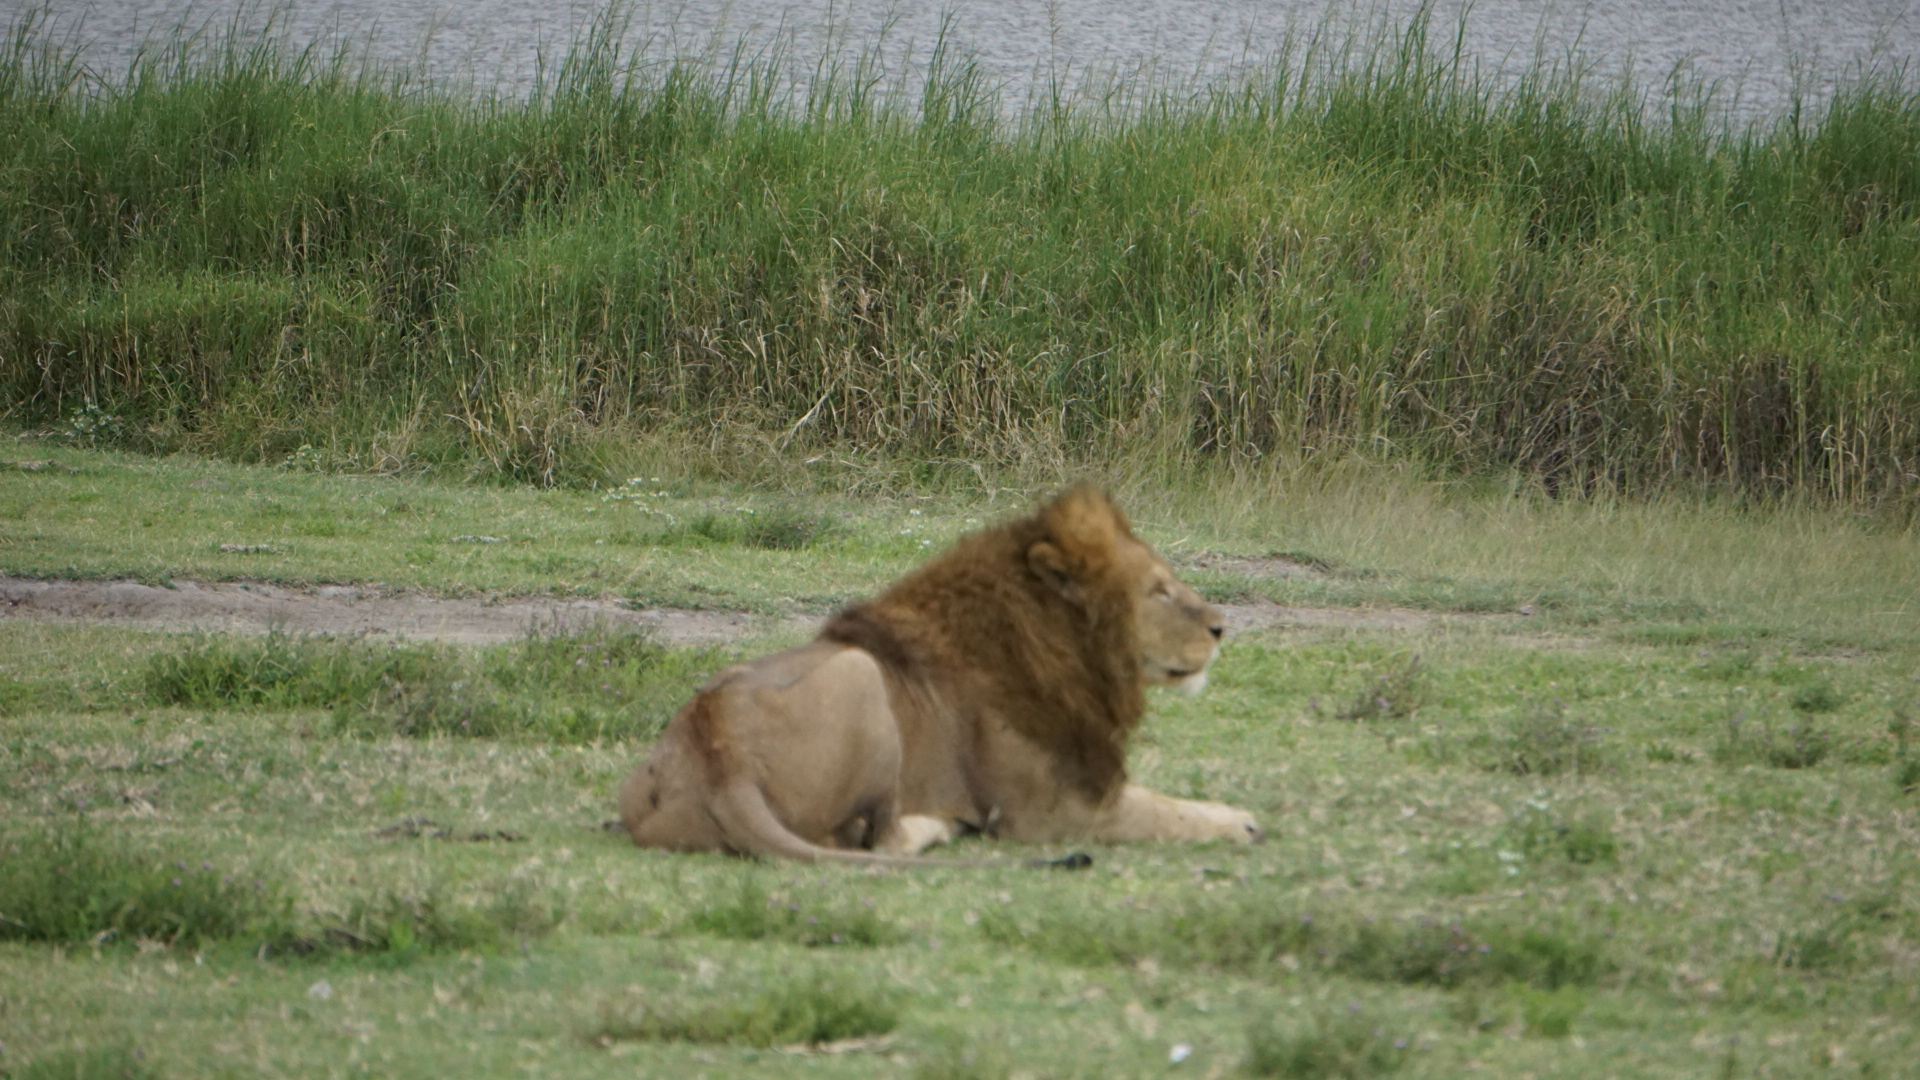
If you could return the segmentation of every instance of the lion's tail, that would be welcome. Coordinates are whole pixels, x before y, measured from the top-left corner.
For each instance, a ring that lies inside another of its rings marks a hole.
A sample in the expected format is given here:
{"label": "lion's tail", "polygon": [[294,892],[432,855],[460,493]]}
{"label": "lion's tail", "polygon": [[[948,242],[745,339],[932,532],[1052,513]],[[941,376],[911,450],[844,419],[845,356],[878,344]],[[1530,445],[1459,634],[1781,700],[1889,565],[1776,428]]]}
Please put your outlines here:
{"label": "lion's tail", "polygon": [[872,866],[970,868],[1008,865],[1004,863],[934,859],[865,851],[852,851],[819,846],[792,832],[772,811],[759,785],[744,777],[736,777],[723,785],[712,801],[711,810],[730,847],[743,854],[784,858],[806,863],[832,862]]}

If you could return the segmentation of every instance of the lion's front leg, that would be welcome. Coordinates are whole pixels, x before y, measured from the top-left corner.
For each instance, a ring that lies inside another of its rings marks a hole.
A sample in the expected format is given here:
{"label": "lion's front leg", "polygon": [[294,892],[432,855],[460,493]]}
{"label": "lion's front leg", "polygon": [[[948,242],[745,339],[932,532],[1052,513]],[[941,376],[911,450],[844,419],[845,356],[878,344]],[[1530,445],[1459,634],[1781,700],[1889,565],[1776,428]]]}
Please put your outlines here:
{"label": "lion's front leg", "polygon": [[1197,841],[1226,840],[1249,843],[1262,839],[1264,835],[1249,812],[1223,804],[1172,798],[1129,783],[1096,824],[1093,839],[1104,842],[1125,842],[1159,840]]}

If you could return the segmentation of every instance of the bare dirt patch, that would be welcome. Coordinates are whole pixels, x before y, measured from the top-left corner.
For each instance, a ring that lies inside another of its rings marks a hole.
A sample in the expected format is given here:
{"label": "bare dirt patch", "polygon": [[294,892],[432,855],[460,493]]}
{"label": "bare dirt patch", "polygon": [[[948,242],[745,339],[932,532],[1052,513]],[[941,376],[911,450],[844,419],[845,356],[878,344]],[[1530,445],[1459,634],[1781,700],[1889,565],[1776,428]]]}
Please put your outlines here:
{"label": "bare dirt patch", "polygon": [[[761,616],[740,612],[628,607],[611,599],[505,598],[455,598],[410,591],[394,592],[359,586],[290,587],[244,582],[215,583],[175,581],[170,588],[125,581],[47,581],[0,577],[0,618],[33,618],[171,631],[320,634],[350,636],[375,634],[460,644],[488,644],[514,640],[529,634],[594,624],[652,629],[665,643],[684,645],[723,643],[774,631],[810,632],[822,623],[821,617],[801,614]],[[1336,628],[1413,631],[1448,621],[1482,622],[1514,616],[1465,615],[1392,608],[1352,609],[1288,607],[1268,602],[1221,606],[1231,630],[1238,632],[1279,628]]]}
{"label": "bare dirt patch", "polygon": [[802,617],[762,617],[740,612],[629,608],[611,599],[576,600],[532,597],[494,598],[451,598],[416,592],[390,592],[358,586],[328,586],[306,589],[245,582],[209,583],[176,580],[170,589],[131,582],[42,581],[0,577],[0,618],[40,618],[168,631],[270,632],[344,636],[376,634],[461,644],[490,644],[518,639],[530,633],[594,624],[651,628],[667,643],[686,645],[725,642],[795,624],[805,629],[819,621]]}

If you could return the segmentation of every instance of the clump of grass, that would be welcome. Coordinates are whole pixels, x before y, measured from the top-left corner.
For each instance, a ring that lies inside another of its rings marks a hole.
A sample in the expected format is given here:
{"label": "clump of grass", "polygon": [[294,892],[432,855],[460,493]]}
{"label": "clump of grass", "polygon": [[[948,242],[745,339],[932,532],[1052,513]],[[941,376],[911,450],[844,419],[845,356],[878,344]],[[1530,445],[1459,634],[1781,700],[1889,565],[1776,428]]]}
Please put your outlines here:
{"label": "clump of grass", "polygon": [[699,932],[741,941],[778,940],[813,947],[843,945],[868,947],[896,944],[906,936],[895,926],[865,907],[814,901],[808,902],[772,897],[752,879],[745,879],[733,901],[699,910],[690,916],[688,925]]}
{"label": "clump of grass", "polygon": [[1645,756],[1648,761],[1667,764],[1689,763],[1695,760],[1694,752],[1684,747],[1677,746],[1663,739],[1655,739],[1647,742],[1644,747]]}
{"label": "clump of grass", "polygon": [[145,847],[120,836],[105,834],[88,822],[74,819],[50,828],[25,827],[0,840],[0,939],[57,942],[121,939],[144,939],[195,944],[239,938],[272,939],[284,934],[292,919],[292,899],[278,876],[234,872],[185,851]]}
{"label": "clump of grass", "polygon": [[1808,716],[1776,729],[1764,715],[1755,719],[1742,710],[1729,717],[1711,751],[1714,761],[1724,765],[1760,764],[1775,768],[1795,770],[1815,767],[1834,749],[1833,737]]}
{"label": "clump of grass", "polygon": [[769,550],[800,550],[839,540],[850,534],[847,524],[838,517],[798,503],[778,503],[765,507],[742,507],[706,511],[683,522],[659,511],[653,511],[625,492],[616,492],[606,498],[636,504],[644,512],[667,520],[645,536],[645,542],[662,546],[738,545]]}
{"label": "clump of grass", "polygon": [[845,526],[835,518],[802,505],[781,503],[766,508],[746,510],[736,522],[740,541],[751,547],[774,550],[799,550],[837,539],[846,534]]}
{"label": "clump of grass", "polygon": [[508,879],[486,888],[487,902],[467,908],[449,901],[443,888],[433,885],[415,891],[392,888],[354,898],[343,915],[322,919],[319,932],[290,943],[291,952],[333,951],[378,955],[401,961],[428,951],[452,949],[489,949],[513,939],[537,937],[548,933],[566,917],[565,903],[539,895],[531,883],[518,879]]}
{"label": "clump of grass", "polygon": [[743,1044],[760,1048],[797,1044],[815,1044],[885,1034],[898,1026],[899,1014],[891,997],[823,973],[810,978],[793,980],[766,990],[738,1004],[651,1001],[603,1006],[601,1023],[589,1038],[603,1046],[620,1041],[648,1041]]}
{"label": "clump of grass", "polygon": [[365,700],[391,685],[422,681],[451,664],[448,650],[426,645],[377,646],[273,631],[258,639],[206,636],[195,637],[177,651],[159,653],[148,661],[143,680],[147,696],[157,704],[206,707],[260,706],[285,708],[326,707]]}
{"label": "clump of grass", "polygon": [[1409,924],[1363,924],[1354,930],[1344,949],[1330,957],[1333,970],[1382,982],[1449,987],[1479,983],[1521,982],[1547,989],[1594,983],[1611,968],[1596,937],[1567,926],[1533,926],[1517,928],[1494,924],[1478,927],[1464,923],[1425,922]]}
{"label": "clump of grass", "polygon": [[1477,983],[1523,982],[1547,988],[1595,982],[1611,968],[1598,938],[1570,927],[1453,921],[1379,922],[1345,916],[1288,911],[1249,901],[1184,907],[1170,912],[1046,916],[1027,926],[997,911],[981,919],[980,928],[991,940],[1027,948],[1062,961],[1084,965],[1131,964],[1149,958],[1158,963],[1272,975],[1303,965],[1370,981],[1448,987]]}
{"label": "clump of grass", "polygon": [[1892,782],[1902,795],[1912,795],[1920,791],[1920,758],[1905,758],[1895,763],[1892,769]]}
{"label": "clump of grass", "polygon": [[1508,719],[1502,732],[1493,740],[1490,767],[1524,776],[1583,775],[1604,769],[1611,764],[1611,755],[1605,740],[1608,731],[1569,715],[1563,702],[1557,699],[1517,713]]}
{"label": "clump of grass", "polygon": [[1362,688],[1351,703],[1337,712],[1338,719],[1354,722],[1408,719],[1415,715],[1425,697],[1424,676],[1420,657],[1415,655],[1384,673]]}
{"label": "clump of grass", "polygon": [[1740,682],[1754,677],[1760,657],[1751,649],[1740,649],[1708,656],[1689,670],[1699,677],[1725,682]]}
{"label": "clump of grass", "polygon": [[1588,1005],[1586,994],[1571,985],[1548,990],[1534,987],[1521,987],[1517,990],[1527,1034],[1543,1038],[1559,1039],[1569,1037],[1574,1023],[1585,1011]]}
{"label": "clump of grass", "polygon": [[1316,1014],[1292,1019],[1272,1018],[1250,1026],[1248,1070],[1255,1076],[1308,1080],[1327,1078],[1362,1080],[1397,1072],[1405,1061],[1410,1038],[1389,1031],[1383,1022],[1369,1015],[1357,1003],[1344,1010],[1321,1010]]}
{"label": "clump of grass", "polygon": [[1837,692],[1829,682],[1817,681],[1803,686],[1796,690],[1791,699],[1791,704],[1794,709],[1801,712],[1811,714],[1835,712],[1845,704],[1846,698]]}
{"label": "clump of grass", "polygon": [[33,711],[56,711],[81,705],[84,699],[69,682],[41,679],[32,681],[0,676],[0,717],[24,714]]}
{"label": "clump of grass", "polygon": [[449,734],[487,736],[507,735],[527,726],[531,716],[471,674],[452,648],[426,644],[377,644],[273,633],[261,638],[203,637],[175,652],[156,655],[149,663],[144,677],[148,696],[157,703],[190,706],[332,709],[339,727],[350,732],[402,735]]}
{"label": "clump of grass", "polygon": [[1848,967],[1856,958],[1854,936],[1859,926],[1858,920],[1850,914],[1844,914],[1830,921],[1783,932],[1777,940],[1774,959],[1778,966],[1810,971],[1829,970]]}
{"label": "clump of grass", "polygon": [[1608,822],[1596,817],[1568,820],[1561,816],[1547,799],[1538,796],[1526,802],[1508,824],[1504,841],[1529,859],[1561,859],[1577,865],[1607,864],[1617,861],[1619,845]]}
{"label": "clump of grass", "polygon": [[336,731],[354,735],[417,737],[436,735],[495,737],[537,732],[539,717],[534,711],[477,677],[451,653],[435,649],[424,655],[423,662],[399,666],[361,694],[328,703],[334,709]]}
{"label": "clump of grass", "polygon": [[1008,1080],[1014,1072],[1006,1050],[989,1038],[971,1038],[957,1033],[949,1032],[944,1034],[934,1052],[914,1066],[913,1080]]}
{"label": "clump of grass", "polygon": [[66,1050],[37,1058],[5,1074],[9,1080],[159,1080],[164,1074],[148,1061],[145,1052],[131,1046],[117,1044],[78,1050]]}
{"label": "clump of grass", "polygon": [[467,653],[441,645],[371,643],[273,633],[261,638],[203,637],[149,661],[142,680],[148,698],[158,703],[190,706],[330,709],[337,729],[359,735],[533,737],[565,743],[655,734],[697,685],[700,670],[713,670],[713,650],[672,651],[644,633],[597,624],[580,627],[538,628],[517,643]]}

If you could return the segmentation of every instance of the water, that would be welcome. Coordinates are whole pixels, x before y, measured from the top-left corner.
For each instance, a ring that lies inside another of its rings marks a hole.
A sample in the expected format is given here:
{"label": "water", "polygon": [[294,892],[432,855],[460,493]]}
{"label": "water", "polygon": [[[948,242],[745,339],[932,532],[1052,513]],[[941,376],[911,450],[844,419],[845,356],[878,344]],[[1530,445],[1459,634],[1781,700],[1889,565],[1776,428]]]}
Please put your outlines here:
{"label": "water", "polygon": [[[1190,85],[1231,76],[1278,50],[1290,35],[1367,25],[1380,17],[1400,26],[1419,8],[1418,0],[1392,0],[1360,6],[1333,0],[967,0],[921,5],[835,0],[687,0],[633,6],[633,35],[655,55],[697,53],[743,41],[749,53],[783,42],[788,56],[807,62],[838,48],[844,56],[870,49],[893,75],[912,75],[946,25],[951,43],[971,55],[1014,113],[1041,87],[1085,88],[1089,76],[1146,75],[1160,85]],[[1447,46],[1464,9],[1463,45],[1472,61],[1495,76],[1535,65],[1537,56],[1582,65],[1605,77],[1630,74],[1642,89],[1659,89],[1673,76],[1714,83],[1720,105],[1736,120],[1763,118],[1787,108],[1795,93],[1816,102],[1861,65],[1896,66],[1920,60],[1920,9],[1907,0],[1434,0],[1434,36]],[[548,0],[450,0],[395,4],[366,0],[296,0],[279,8],[277,23],[294,43],[346,41],[377,60],[410,64],[438,81],[522,94],[536,76],[541,55],[555,56],[580,33],[602,5]],[[224,25],[239,13],[258,22],[260,7],[228,0],[96,0],[51,5],[58,28],[77,37],[88,60],[105,74],[122,70],[139,42],[183,23]],[[12,22],[38,3],[0,0],[0,21]]]}

